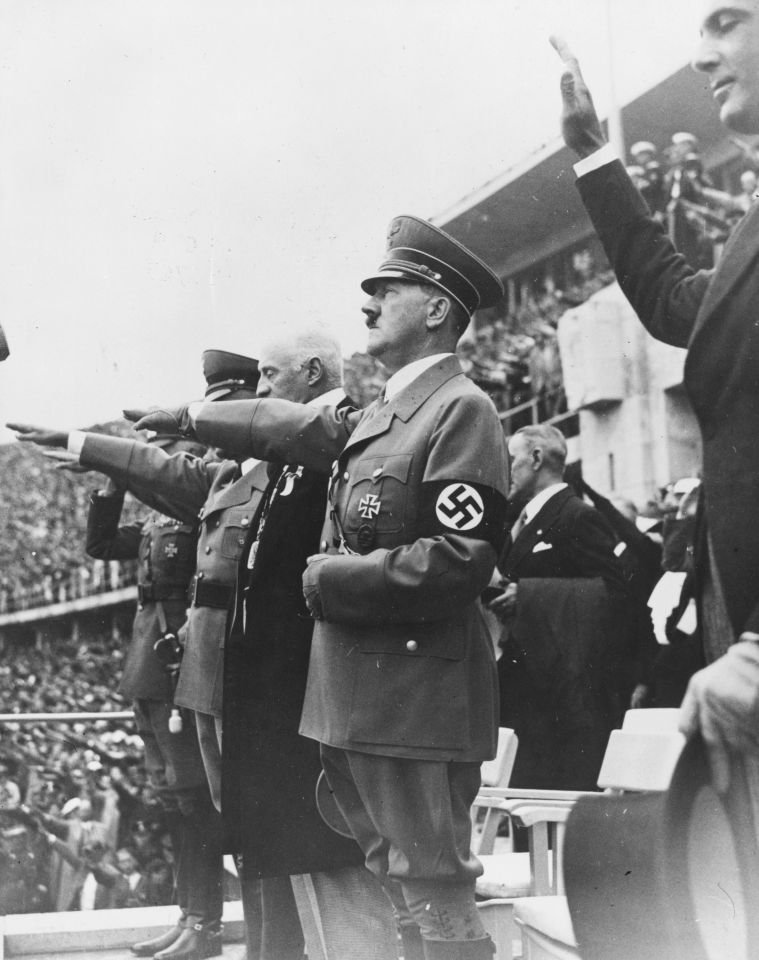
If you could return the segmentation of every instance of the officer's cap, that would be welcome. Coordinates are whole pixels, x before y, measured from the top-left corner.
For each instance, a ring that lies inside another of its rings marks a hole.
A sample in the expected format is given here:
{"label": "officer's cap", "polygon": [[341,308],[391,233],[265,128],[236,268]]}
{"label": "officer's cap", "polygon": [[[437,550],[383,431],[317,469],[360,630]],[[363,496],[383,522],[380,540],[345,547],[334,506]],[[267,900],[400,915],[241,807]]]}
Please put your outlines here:
{"label": "officer's cap", "polygon": [[687,132],[677,132],[671,137],[672,144],[678,146],[689,143],[695,145],[698,143],[697,137],[691,133]]}
{"label": "officer's cap", "polygon": [[207,384],[205,395],[206,401],[214,401],[230,395],[241,389],[245,389],[255,392],[259,379],[258,360],[249,357],[221,350],[205,350],[202,355],[203,374]]}
{"label": "officer's cap", "polygon": [[401,215],[391,222],[388,232],[386,255],[376,274],[364,280],[361,285],[363,290],[371,296],[379,279],[392,278],[435,285],[453,297],[470,316],[478,308],[491,306],[504,296],[503,286],[497,275],[481,260],[459,242],[434,225],[415,216]]}
{"label": "officer's cap", "polygon": [[632,145],[630,149],[630,155],[634,158],[643,153],[650,153],[655,155],[657,151],[655,146],[653,143],[646,141],[639,141]]}

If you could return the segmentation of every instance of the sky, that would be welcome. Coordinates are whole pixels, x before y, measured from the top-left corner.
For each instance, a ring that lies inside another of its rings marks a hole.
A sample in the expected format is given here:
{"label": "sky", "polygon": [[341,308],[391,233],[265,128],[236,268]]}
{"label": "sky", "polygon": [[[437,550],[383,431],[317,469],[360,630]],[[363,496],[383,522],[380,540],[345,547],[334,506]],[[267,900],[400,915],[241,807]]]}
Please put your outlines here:
{"label": "sky", "polygon": [[561,32],[576,50],[601,113],[609,104],[611,64],[618,101],[623,104],[687,62],[696,40],[698,3],[685,0],[272,0],[4,0],[0,8],[0,316],[12,353],[0,367],[0,418],[67,429],[117,417],[123,407],[184,401],[203,395],[200,352],[214,347],[252,355],[277,325],[313,318],[335,327],[347,354],[364,347],[361,280],[381,262],[387,223],[400,212],[432,217],[558,137],[560,64],[546,37]]}

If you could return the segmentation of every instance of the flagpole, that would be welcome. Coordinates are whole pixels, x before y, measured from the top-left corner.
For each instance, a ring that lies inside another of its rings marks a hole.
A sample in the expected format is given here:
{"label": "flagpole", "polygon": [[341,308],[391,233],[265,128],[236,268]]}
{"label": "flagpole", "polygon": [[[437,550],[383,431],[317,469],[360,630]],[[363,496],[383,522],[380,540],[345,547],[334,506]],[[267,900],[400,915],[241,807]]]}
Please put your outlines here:
{"label": "flagpole", "polygon": [[608,114],[608,134],[610,142],[624,162],[626,157],[625,142],[621,113],[616,93],[614,47],[614,34],[612,10],[612,0],[602,0],[605,10],[608,58],[609,107]]}

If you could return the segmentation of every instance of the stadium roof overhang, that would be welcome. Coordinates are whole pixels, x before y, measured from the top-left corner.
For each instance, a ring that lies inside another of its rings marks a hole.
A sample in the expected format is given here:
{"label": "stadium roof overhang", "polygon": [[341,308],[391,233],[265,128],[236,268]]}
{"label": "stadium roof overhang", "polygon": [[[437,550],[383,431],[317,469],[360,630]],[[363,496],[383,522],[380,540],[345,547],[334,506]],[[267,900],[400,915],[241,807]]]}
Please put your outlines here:
{"label": "stadium roof overhang", "polygon": [[[558,138],[527,159],[433,219],[485,259],[503,278],[507,278],[587,237],[593,231],[574,187],[573,155]],[[736,154],[737,148],[728,140],[709,92],[689,67],[684,67],[622,108],[622,119],[627,145],[646,139],[664,148],[675,131],[685,130],[698,137],[705,166],[710,168]]]}

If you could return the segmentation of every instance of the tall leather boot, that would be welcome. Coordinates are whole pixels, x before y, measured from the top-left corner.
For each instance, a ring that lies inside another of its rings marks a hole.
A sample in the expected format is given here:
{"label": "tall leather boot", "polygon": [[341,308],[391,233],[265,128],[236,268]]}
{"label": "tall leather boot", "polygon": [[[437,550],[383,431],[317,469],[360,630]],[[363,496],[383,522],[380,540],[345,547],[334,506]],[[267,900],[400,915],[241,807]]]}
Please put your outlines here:
{"label": "tall leather boot", "polygon": [[222,924],[218,921],[203,922],[194,917],[188,916],[186,925],[178,939],[165,949],[155,954],[155,960],[203,960],[221,955],[222,951]]}
{"label": "tall leather boot", "polygon": [[222,819],[213,805],[207,788],[197,792],[193,798],[182,798],[181,808],[184,815],[179,887],[186,890],[186,913],[201,924],[203,929],[221,920],[223,906],[223,889]]}
{"label": "tall leather boot", "polygon": [[161,935],[147,940],[138,942],[132,945],[131,949],[132,953],[139,957],[154,957],[157,953],[166,949],[176,942],[184,931],[187,918],[183,913],[176,925]]}
{"label": "tall leather boot", "polygon": [[495,952],[495,947],[491,938],[487,937],[474,940],[423,940],[425,960],[492,960]]}

